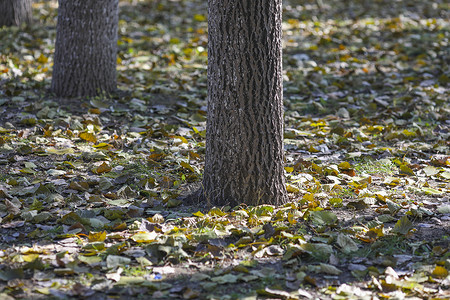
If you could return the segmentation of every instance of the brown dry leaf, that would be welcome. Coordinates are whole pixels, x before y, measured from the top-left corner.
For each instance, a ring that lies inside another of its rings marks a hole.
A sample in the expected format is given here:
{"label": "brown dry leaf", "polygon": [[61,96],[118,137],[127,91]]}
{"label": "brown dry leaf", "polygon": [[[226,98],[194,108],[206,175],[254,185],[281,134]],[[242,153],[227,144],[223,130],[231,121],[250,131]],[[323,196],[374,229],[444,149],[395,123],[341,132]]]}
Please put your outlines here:
{"label": "brown dry leaf", "polygon": [[112,169],[110,165],[105,162],[104,162],[97,167],[92,170],[94,173],[98,174],[107,173],[105,172],[110,172]]}
{"label": "brown dry leaf", "polygon": [[20,207],[7,199],[4,200],[4,201],[7,211],[12,215],[16,215],[20,213]]}

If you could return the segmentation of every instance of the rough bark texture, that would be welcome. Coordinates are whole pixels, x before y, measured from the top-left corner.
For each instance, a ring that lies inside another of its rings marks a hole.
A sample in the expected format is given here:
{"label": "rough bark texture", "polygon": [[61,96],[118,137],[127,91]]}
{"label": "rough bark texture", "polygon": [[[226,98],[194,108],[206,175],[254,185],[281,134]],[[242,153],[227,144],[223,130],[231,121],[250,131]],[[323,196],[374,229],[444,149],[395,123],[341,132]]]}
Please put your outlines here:
{"label": "rough bark texture", "polygon": [[31,23],[32,19],[32,11],[31,0],[0,0],[0,26],[18,26],[24,23]]}
{"label": "rough bark texture", "polygon": [[97,0],[93,1],[79,0],[59,0],[57,27],[53,73],[51,89],[56,95],[67,97],[90,96],[113,92],[116,88],[117,35],[118,31],[118,0]]}
{"label": "rough bark texture", "polygon": [[212,205],[236,205],[243,203],[254,205],[265,203],[278,205],[287,201],[283,163],[283,117],[282,84],[281,0],[209,0],[208,23],[209,40],[208,53],[208,100],[205,173],[200,197]]}

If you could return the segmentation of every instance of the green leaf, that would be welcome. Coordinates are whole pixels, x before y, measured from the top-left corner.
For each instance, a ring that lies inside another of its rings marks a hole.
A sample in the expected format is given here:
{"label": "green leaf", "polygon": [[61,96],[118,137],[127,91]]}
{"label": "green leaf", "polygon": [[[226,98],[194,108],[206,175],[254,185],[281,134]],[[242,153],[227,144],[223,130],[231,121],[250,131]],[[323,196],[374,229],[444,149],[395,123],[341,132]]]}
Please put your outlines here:
{"label": "green leaf", "polygon": [[405,166],[404,164],[400,166],[400,174],[411,176],[415,176],[415,174],[412,170],[411,168],[406,165]]}
{"label": "green leaf", "polygon": [[354,252],[358,250],[358,245],[353,239],[348,236],[344,234],[339,234],[337,238],[337,244],[341,247],[341,251],[346,254],[348,254]]}
{"label": "green leaf", "polygon": [[319,264],[320,270],[320,272],[332,275],[338,275],[342,273],[342,271],[334,266],[329,264],[321,263]]}
{"label": "green leaf", "polygon": [[398,233],[404,235],[408,234],[409,232],[413,227],[412,223],[407,216],[403,216],[400,220],[398,220],[394,227],[392,231],[396,233]]}
{"label": "green leaf", "polygon": [[330,211],[311,211],[309,216],[312,222],[318,225],[332,225],[336,223],[338,219],[336,215]]}
{"label": "green leaf", "polygon": [[239,278],[240,277],[232,274],[227,274],[225,275],[211,278],[211,281],[215,282],[219,284],[236,283]]}
{"label": "green leaf", "polygon": [[442,214],[449,214],[450,212],[450,205],[446,205],[445,204],[441,205],[441,206],[437,208],[437,211]]}
{"label": "green leaf", "polygon": [[89,256],[79,255],[78,258],[79,261],[84,263],[92,267],[93,266],[99,265],[102,261],[102,258],[99,256]]}
{"label": "green leaf", "polygon": [[123,256],[112,255],[108,255],[107,260],[106,258],[107,267],[110,269],[120,266],[124,266],[129,264],[131,263],[131,259]]}
{"label": "green leaf", "polygon": [[319,260],[320,261],[327,261],[329,258],[332,253],[333,255],[333,249],[331,245],[320,243],[305,243],[301,245],[300,244],[301,250],[302,249],[313,257]]}

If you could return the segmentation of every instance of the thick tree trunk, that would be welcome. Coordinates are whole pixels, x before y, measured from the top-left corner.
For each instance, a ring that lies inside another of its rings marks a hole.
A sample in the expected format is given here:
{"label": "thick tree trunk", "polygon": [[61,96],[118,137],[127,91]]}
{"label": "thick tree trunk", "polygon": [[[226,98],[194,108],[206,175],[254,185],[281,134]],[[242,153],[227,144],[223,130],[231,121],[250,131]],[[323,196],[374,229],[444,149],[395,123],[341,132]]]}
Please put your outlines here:
{"label": "thick tree trunk", "polygon": [[208,53],[208,100],[205,168],[201,196],[203,200],[214,205],[236,205],[243,203],[254,205],[265,203],[279,205],[287,201],[287,195],[284,178],[282,76],[282,57],[281,0],[209,0],[208,23],[209,40]]}
{"label": "thick tree trunk", "polygon": [[113,92],[116,88],[116,69],[118,22],[118,0],[97,0],[93,1],[79,0],[59,0],[56,41],[52,82],[51,88],[53,92],[59,96],[69,97],[90,96]]}
{"label": "thick tree trunk", "polygon": [[0,0],[0,26],[18,26],[24,23],[31,23],[32,19],[32,11],[31,0]]}

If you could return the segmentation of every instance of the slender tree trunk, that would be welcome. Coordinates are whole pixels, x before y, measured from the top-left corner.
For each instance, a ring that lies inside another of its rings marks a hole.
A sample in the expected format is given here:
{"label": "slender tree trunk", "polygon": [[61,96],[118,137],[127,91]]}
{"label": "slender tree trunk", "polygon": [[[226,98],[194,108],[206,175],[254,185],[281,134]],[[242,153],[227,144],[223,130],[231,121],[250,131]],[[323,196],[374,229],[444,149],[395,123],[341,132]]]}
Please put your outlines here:
{"label": "slender tree trunk", "polygon": [[209,40],[208,53],[208,102],[205,168],[201,196],[203,200],[215,205],[236,205],[243,203],[254,205],[265,203],[279,205],[287,201],[287,195],[284,178],[282,76],[282,57],[281,0],[209,0],[208,23]]}
{"label": "slender tree trunk", "polygon": [[116,88],[116,69],[118,20],[118,0],[59,0],[56,41],[52,82],[51,88],[53,92],[59,96],[69,97],[90,96],[113,92]]}
{"label": "slender tree trunk", "polygon": [[32,11],[31,0],[0,0],[0,26],[18,26],[24,23],[31,23],[32,19]]}

